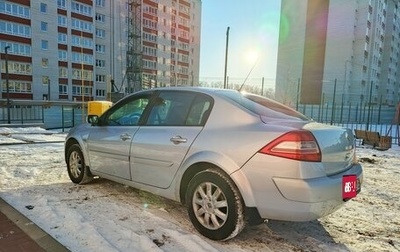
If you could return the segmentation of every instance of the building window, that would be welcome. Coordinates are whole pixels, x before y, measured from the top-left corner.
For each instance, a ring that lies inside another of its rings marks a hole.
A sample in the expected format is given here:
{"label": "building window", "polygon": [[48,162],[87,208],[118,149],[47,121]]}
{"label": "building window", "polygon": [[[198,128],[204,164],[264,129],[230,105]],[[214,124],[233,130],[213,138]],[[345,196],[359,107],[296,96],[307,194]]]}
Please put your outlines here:
{"label": "building window", "polygon": [[42,76],[42,84],[46,85],[49,84],[49,76]]}
{"label": "building window", "polygon": [[48,50],[48,41],[46,40],[42,40],[41,43],[41,48],[44,50]]}
{"label": "building window", "polygon": [[84,54],[76,52],[72,52],[72,59],[71,57],[72,62],[77,63],[82,63],[89,64],[89,65],[93,64],[93,55],[89,54]]}
{"label": "building window", "polygon": [[48,58],[42,58],[42,67],[47,68],[48,68]]}
{"label": "building window", "polygon": [[41,22],[41,31],[46,32],[48,31],[48,23],[44,22]]}
{"label": "building window", "polygon": [[[32,74],[32,69],[31,64],[28,63],[12,62],[9,61],[8,65],[8,69],[9,73],[17,74],[30,75]],[[1,64],[1,72],[4,73],[5,73],[5,64]]]}
{"label": "building window", "polygon": [[104,7],[105,5],[105,0],[96,0],[95,3],[97,7]]}
{"label": "building window", "polygon": [[62,15],[58,15],[58,25],[60,26],[67,27],[67,17]]}
{"label": "building window", "polygon": [[65,9],[66,9],[66,0],[57,0],[57,4],[58,8]]}
{"label": "building window", "polygon": [[98,60],[97,58],[95,62],[96,66],[96,67],[103,68],[105,67],[105,60]]}
{"label": "building window", "polygon": [[43,3],[40,3],[40,12],[45,13],[47,13],[47,4]]}
{"label": "building window", "polygon": [[105,97],[105,93],[106,93],[104,89],[97,89],[96,92],[96,96],[99,97]]}
{"label": "building window", "polygon": [[92,32],[93,28],[92,23],[73,18],[72,20],[71,18],[71,27],[78,30],[83,31]]}
{"label": "building window", "polygon": [[73,12],[88,16],[92,16],[92,7],[88,5],[80,3],[73,1],[71,3],[71,9]]}
{"label": "building window", "polygon": [[104,75],[96,75],[96,82],[103,82],[104,83],[106,79],[106,76]]}
{"label": "building window", "polygon": [[96,29],[96,37],[100,38],[104,38],[105,36],[105,30],[101,29]]}
{"label": "building window", "polygon": [[96,21],[104,23],[105,21],[105,15],[103,14],[96,13],[95,18]]}
{"label": "building window", "polygon": [[62,67],[60,67],[59,70],[59,78],[67,78],[68,76],[68,68]]}
{"label": "building window", "polygon": [[63,50],[59,50],[58,53],[58,60],[61,61],[67,61],[67,51]]}
{"label": "building window", "polygon": [[0,22],[0,33],[13,35],[25,37],[31,37],[31,30],[30,26],[25,25],[21,24],[6,22],[2,20]]}
{"label": "building window", "polygon": [[90,38],[80,37],[82,36],[77,36],[73,35],[72,38],[72,45],[80,47],[88,48],[92,49],[93,47],[93,40]]}
{"label": "building window", "polygon": [[[32,83],[23,81],[10,80],[9,83],[9,91],[15,93],[32,93]],[[6,86],[7,84],[5,80],[2,80],[2,84],[3,90],[6,90]]]}
{"label": "building window", "polygon": [[75,95],[81,95],[81,86],[72,86],[72,94]]}
{"label": "building window", "polygon": [[58,33],[58,43],[66,44],[67,42],[67,34],[62,33]]}
{"label": "building window", "polygon": [[26,18],[30,18],[30,8],[28,7],[22,7],[21,5],[7,2],[3,1],[0,1],[0,13],[3,13],[14,16]]}
{"label": "building window", "polygon": [[59,94],[66,95],[64,94],[68,94],[68,86],[66,85],[61,85],[60,83],[59,88]]}
{"label": "building window", "polygon": [[105,45],[96,44],[96,52],[103,53],[105,53]]}

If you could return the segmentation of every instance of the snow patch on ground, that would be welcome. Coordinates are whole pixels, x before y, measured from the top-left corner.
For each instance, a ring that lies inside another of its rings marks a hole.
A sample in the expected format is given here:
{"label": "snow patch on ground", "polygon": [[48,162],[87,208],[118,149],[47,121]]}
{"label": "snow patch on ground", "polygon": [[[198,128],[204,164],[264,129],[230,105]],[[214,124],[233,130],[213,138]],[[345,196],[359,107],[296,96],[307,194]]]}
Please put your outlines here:
{"label": "snow patch on ground", "polygon": [[[400,245],[400,149],[397,145],[387,151],[379,151],[368,148],[357,148],[357,154],[364,168],[364,184],[358,197],[348,202],[338,211],[320,220],[302,223],[272,221],[256,226],[248,226],[235,238],[226,242],[216,242],[207,239],[198,234],[189,221],[185,208],[178,203],[103,179],[98,179],[93,183],[82,186],[73,184],[68,177],[64,160],[63,143],[65,133],[51,132],[38,128],[0,128],[0,196],[18,210],[72,251],[97,251],[246,251],[400,251]],[[42,144],[33,144],[39,142],[53,142]]]}

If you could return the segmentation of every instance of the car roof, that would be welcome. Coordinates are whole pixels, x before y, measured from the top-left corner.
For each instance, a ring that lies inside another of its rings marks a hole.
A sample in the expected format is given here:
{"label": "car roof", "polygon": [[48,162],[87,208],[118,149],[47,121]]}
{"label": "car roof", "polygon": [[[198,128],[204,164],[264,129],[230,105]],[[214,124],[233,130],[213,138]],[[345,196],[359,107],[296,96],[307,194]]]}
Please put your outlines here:
{"label": "car roof", "polygon": [[198,92],[210,95],[216,95],[231,92],[239,93],[239,91],[237,90],[230,89],[216,88],[208,87],[188,86],[173,86],[169,87],[160,87],[144,90],[142,90],[136,93],[143,92],[148,92],[167,91],[187,91]]}

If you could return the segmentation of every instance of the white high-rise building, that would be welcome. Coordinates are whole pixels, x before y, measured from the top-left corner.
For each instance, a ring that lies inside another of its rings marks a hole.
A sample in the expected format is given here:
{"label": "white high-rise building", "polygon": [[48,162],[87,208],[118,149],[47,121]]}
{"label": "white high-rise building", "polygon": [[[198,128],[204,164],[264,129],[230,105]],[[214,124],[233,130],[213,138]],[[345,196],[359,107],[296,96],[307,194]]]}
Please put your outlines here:
{"label": "white high-rise building", "polygon": [[[173,85],[198,85],[201,18],[201,0],[168,0],[164,1],[146,0],[21,0],[0,0],[0,37],[1,69],[0,88],[1,98],[5,99],[6,89],[6,73],[5,60],[7,47],[8,65],[9,97],[14,99],[40,100],[45,99],[67,101],[105,100],[111,90],[125,93],[133,91],[129,88],[130,59],[129,54],[130,42],[139,43],[140,49],[134,53],[140,67],[136,74],[141,82],[139,89]],[[132,26],[140,28],[133,37]],[[133,13],[134,8],[139,11]]]}
{"label": "white high-rise building", "polygon": [[[334,93],[337,101],[345,104],[368,103],[380,103],[390,105],[394,105],[399,102],[400,68],[400,11],[399,0],[334,0],[326,1],[327,6],[321,6],[321,0],[306,0],[300,1],[282,0],[280,35],[276,84],[276,98],[288,104],[294,104],[299,98],[302,104],[308,104],[306,95],[313,93],[314,89],[319,91],[319,101],[332,101]],[[316,70],[321,69],[321,75],[312,75]]]}

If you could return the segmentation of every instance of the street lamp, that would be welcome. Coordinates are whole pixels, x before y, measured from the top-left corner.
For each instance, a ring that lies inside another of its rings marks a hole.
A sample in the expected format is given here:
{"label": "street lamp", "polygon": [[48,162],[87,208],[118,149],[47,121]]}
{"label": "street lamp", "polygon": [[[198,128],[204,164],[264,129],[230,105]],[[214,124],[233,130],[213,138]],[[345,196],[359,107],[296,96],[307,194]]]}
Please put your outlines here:
{"label": "street lamp", "polygon": [[224,78],[224,89],[228,88],[227,87],[227,68],[228,54],[228,50],[229,36],[229,32],[230,28],[228,25],[226,33],[226,44],[225,61]]}
{"label": "street lamp", "polygon": [[10,113],[10,106],[9,89],[9,79],[8,62],[8,49],[10,49],[10,46],[6,46],[5,49],[5,61],[6,79],[6,89],[7,107],[7,116],[8,124],[11,124]]}

